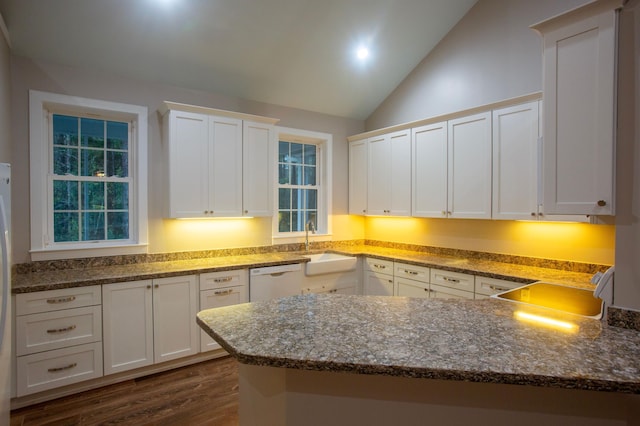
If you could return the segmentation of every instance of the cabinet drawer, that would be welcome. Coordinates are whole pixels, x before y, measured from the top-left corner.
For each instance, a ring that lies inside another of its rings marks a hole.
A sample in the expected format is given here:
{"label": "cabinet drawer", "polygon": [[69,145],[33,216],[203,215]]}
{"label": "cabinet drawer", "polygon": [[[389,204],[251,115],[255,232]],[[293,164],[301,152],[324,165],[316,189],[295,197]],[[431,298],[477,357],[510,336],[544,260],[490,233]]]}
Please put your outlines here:
{"label": "cabinet drawer", "polygon": [[368,271],[390,275],[393,275],[393,265],[394,265],[393,261],[383,260],[371,258],[365,258],[365,270]]}
{"label": "cabinet drawer", "polygon": [[474,299],[474,293],[456,289],[454,288],[431,284],[430,287],[430,298],[439,299]]}
{"label": "cabinet drawer", "polygon": [[239,270],[223,271],[219,272],[205,273],[200,275],[200,290],[206,290],[225,287],[229,287],[243,285],[247,285],[248,281],[248,269],[241,269]]}
{"label": "cabinet drawer", "polygon": [[18,356],[87,343],[101,341],[102,329],[102,323],[101,306],[91,306],[79,308],[20,316],[16,317],[16,352]]}
{"label": "cabinet drawer", "polygon": [[430,298],[430,293],[429,284],[427,283],[411,280],[403,278],[395,278],[395,288],[398,296],[420,298]]}
{"label": "cabinet drawer", "polygon": [[101,286],[87,286],[85,287],[80,287],[65,289],[26,293],[16,295],[16,315],[22,315],[60,310],[101,304]]}
{"label": "cabinet drawer", "polygon": [[82,345],[24,356],[17,358],[17,393],[18,397],[103,376],[102,375],[102,342],[88,344]]}
{"label": "cabinet drawer", "polygon": [[487,277],[475,276],[475,291],[476,295],[484,295],[488,296],[512,289],[518,287],[525,285],[524,283],[520,283],[506,280],[496,279]]}
{"label": "cabinet drawer", "polygon": [[400,277],[423,282],[428,283],[430,279],[430,269],[427,267],[413,265],[395,262],[394,277]]}
{"label": "cabinet drawer", "polygon": [[200,309],[203,310],[244,303],[249,302],[248,292],[246,286],[237,286],[233,287],[229,287],[225,288],[200,291]]}
{"label": "cabinet drawer", "polygon": [[474,275],[447,271],[436,269],[431,269],[430,274],[430,283],[451,288],[465,291],[473,293],[474,291]]}

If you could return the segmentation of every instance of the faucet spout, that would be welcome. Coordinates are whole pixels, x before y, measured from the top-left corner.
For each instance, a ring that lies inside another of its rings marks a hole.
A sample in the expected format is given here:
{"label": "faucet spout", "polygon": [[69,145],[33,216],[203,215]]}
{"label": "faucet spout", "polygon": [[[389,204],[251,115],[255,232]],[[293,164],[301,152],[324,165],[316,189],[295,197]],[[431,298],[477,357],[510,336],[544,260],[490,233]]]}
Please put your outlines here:
{"label": "faucet spout", "polygon": [[308,220],[305,224],[305,251],[309,251],[309,232],[311,229],[311,231],[314,235],[316,232],[315,226],[312,220]]}

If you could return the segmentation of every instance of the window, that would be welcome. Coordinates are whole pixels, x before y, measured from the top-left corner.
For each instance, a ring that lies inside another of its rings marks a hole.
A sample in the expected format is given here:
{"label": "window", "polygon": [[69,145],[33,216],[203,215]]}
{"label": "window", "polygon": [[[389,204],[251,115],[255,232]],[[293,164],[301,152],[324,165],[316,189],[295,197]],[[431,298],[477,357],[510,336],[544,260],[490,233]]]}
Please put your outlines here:
{"label": "window", "polygon": [[277,165],[278,167],[276,192],[277,202],[277,210],[274,221],[274,234],[276,238],[297,237],[304,233],[306,224],[311,221],[318,234],[330,234],[330,218],[328,214],[330,210],[330,161],[331,146],[332,136],[327,134],[293,129],[279,128],[279,136]]}
{"label": "window", "polygon": [[147,109],[143,107],[85,99],[32,91],[30,95],[31,201],[31,251],[33,260],[40,260],[67,257],[146,252],[146,231],[146,127]]}

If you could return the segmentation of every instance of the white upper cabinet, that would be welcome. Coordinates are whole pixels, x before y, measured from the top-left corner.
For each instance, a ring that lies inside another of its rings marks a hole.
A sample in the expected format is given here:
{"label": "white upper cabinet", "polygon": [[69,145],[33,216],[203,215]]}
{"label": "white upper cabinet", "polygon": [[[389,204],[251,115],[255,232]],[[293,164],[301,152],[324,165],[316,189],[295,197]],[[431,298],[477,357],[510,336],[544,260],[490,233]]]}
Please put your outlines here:
{"label": "white upper cabinet", "polygon": [[275,155],[276,133],[273,125],[262,123],[249,122],[245,121],[243,131],[243,215],[253,217],[273,215],[273,175],[276,162]]}
{"label": "white upper cabinet", "polygon": [[367,191],[368,171],[367,140],[363,139],[350,142],[349,145],[349,213],[355,215],[367,215]]}
{"label": "white upper cabinet", "polygon": [[448,121],[448,189],[447,216],[453,218],[491,218],[491,188],[492,184],[491,169],[492,156],[491,129],[491,111],[481,113]]}
{"label": "white upper cabinet", "polygon": [[242,120],[225,117],[209,116],[209,165],[209,180],[210,186],[208,215],[216,217],[233,217],[242,216],[242,200],[243,152],[242,147],[243,143],[242,134],[243,125]]}
{"label": "white upper cabinet", "polygon": [[543,123],[543,192],[545,213],[554,214],[614,215],[614,158],[616,66],[616,9],[622,6],[623,0],[604,0],[590,3],[561,15],[531,26],[543,36],[543,88],[544,98]]}
{"label": "white upper cabinet", "polygon": [[497,219],[524,220],[538,220],[538,144],[539,102],[535,101],[524,104],[493,110],[493,195],[492,218]]}
{"label": "white upper cabinet", "polygon": [[368,168],[367,215],[406,216],[411,216],[411,157],[410,128],[396,132],[369,138],[368,143]]}
{"label": "white upper cabinet", "polygon": [[441,122],[412,129],[412,216],[419,217],[433,217],[438,218],[447,216],[447,122]]}

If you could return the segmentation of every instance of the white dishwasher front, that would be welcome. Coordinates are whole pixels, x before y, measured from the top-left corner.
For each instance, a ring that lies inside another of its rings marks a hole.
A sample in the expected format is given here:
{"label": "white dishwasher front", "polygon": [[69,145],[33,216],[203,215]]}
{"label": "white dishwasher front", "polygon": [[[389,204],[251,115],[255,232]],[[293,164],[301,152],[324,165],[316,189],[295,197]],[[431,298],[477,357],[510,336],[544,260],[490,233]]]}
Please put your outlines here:
{"label": "white dishwasher front", "polygon": [[298,263],[250,269],[250,285],[249,298],[250,302],[268,300],[300,294],[302,290],[304,277],[301,264]]}

